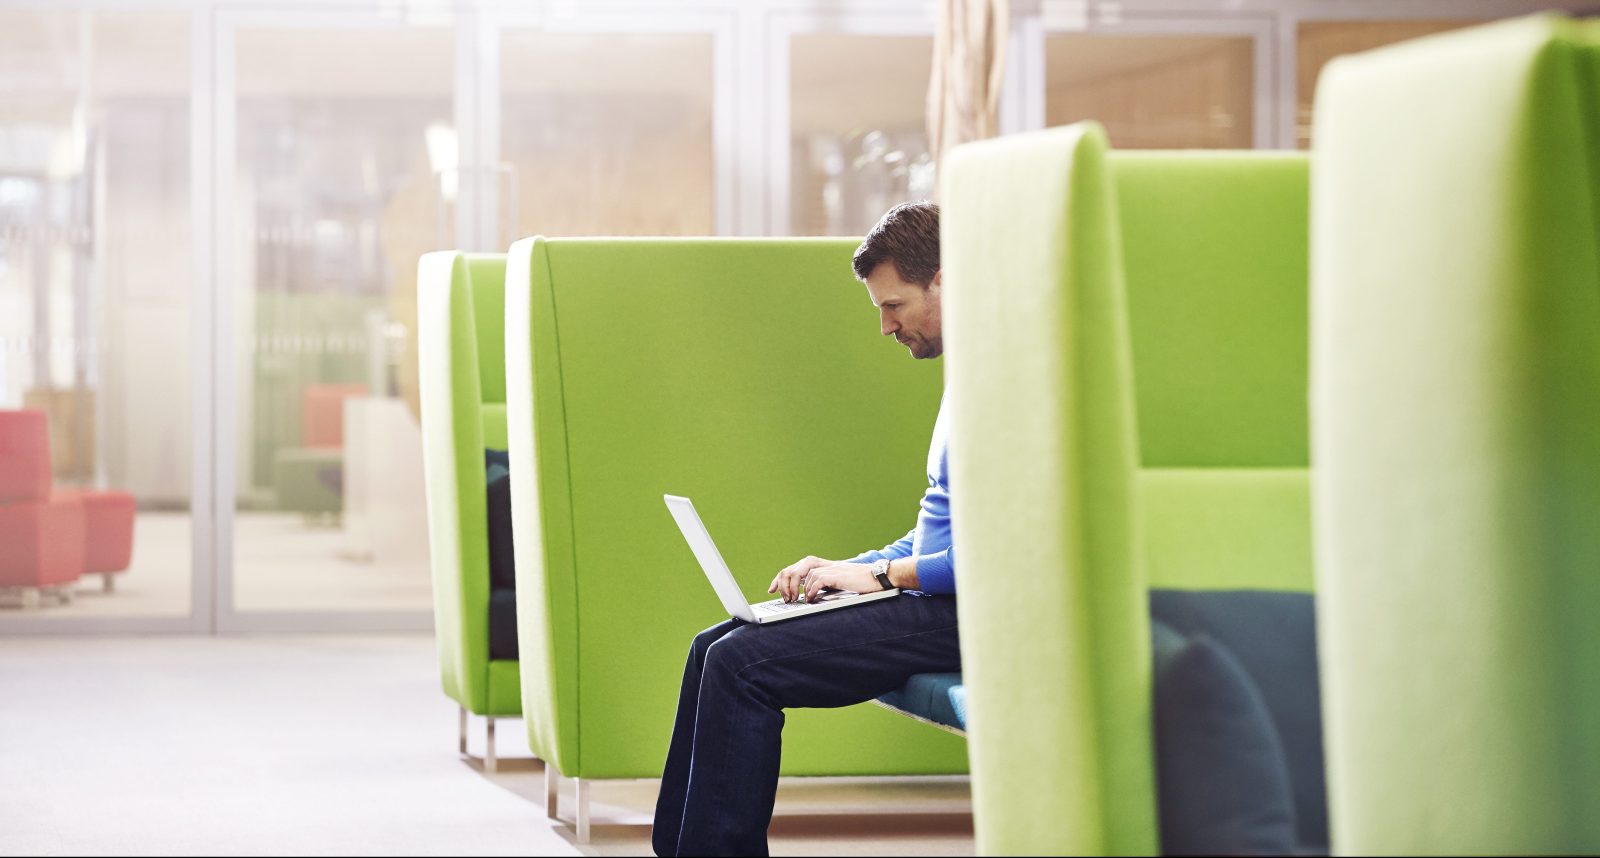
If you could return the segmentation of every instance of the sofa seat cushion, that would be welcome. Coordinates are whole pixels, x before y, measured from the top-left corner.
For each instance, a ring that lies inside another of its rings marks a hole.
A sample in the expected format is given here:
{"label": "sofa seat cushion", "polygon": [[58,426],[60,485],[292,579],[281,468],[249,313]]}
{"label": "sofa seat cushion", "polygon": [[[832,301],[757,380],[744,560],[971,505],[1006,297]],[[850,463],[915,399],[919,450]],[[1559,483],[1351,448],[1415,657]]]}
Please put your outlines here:
{"label": "sofa seat cushion", "polygon": [[81,500],[72,495],[60,495],[44,501],[0,504],[0,586],[51,587],[69,583],[81,577],[84,569],[84,509]]}
{"label": "sofa seat cushion", "polygon": [[1260,589],[1308,591],[1313,587],[1309,470],[1302,468],[1143,468],[1138,475],[1138,516],[1145,552],[1148,586],[1214,590]]}
{"label": "sofa seat cushion", "polygon": [[881,697],[877,702],[889,708],[922,720],[957,731],[964,731],[966,727],[966,694],[960,673],[938,673],[913,675],[903,687]]}
{"label": "sofa seat cushion", "polygon": [[84,546],[84,573],[113,573],[127,570],[131,564],[136,507],[134,495],[123,491],[83,490],[74,493],[83,504],[85,541]]}

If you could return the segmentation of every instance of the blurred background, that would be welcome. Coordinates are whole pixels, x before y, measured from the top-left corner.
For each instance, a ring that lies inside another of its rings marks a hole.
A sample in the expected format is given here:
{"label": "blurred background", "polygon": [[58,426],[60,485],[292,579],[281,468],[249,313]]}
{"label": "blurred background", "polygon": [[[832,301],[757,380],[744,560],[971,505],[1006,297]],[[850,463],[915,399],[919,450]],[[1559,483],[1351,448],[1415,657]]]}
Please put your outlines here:
{"label": "blurred background", "polygon": [[[431,619],[415,364],[415,263],[421,252],[448,248],[500,252],[523,235],[860,235],[893,203],[932,195],[934,176],[924,122],[935,26],[931,2],[756,0],[669,2],[235,2],[231,0],[0,2],[0,409],[35,408],[48,413],[54,485],[127,492],[136,504],[131,566],[50,600],[0,593],[0,633],[428,630]],[[1012,1],[1000,133],[1099,119],[1116,148],[1307,148],[1315,133],[1309,112],[1318,72],[1335,55],[1541,8],[1587,7],[1511,0],[1186,0],[1099,2]]]}

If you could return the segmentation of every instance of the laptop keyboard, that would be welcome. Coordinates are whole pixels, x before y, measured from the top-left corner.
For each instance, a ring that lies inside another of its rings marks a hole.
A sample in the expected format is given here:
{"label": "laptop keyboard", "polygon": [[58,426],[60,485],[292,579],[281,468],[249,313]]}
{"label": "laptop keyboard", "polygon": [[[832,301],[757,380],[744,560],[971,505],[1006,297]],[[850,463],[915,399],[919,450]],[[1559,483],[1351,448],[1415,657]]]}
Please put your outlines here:
{"label": "laptop keyboard", "polygon": [[788,602],[784,602],[780,600],[774,600],[753,606],[754,610],[769,613],[778,613],[799,608],[810,607],[813,603],[800,601]]}

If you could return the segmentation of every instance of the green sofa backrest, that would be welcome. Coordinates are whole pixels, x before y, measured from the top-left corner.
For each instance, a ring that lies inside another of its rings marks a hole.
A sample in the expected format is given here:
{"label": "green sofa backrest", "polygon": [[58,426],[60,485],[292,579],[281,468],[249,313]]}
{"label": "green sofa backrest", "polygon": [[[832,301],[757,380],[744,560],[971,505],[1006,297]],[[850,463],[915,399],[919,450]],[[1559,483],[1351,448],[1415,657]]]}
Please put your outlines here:
{"label": "green sofa backrest", "polygon": [[436,632],[445,692],[475,714],[514,715],[521,709],[516,670],[493,666],[488,657],[489,577],[484,448],[505,448],[503,317],[505,256],[440,252],[423,255],[419,263],[418,279],[421,409],[428,502]]}
{"label": "green sofa backrest", "polygon": [[1300,153],[1186,152],[1178,153],[1110,153],[1109,164],[1115,185],[1126,288],[1140,457],[1138,510],[1149,586],[1192,589],[1246,588],[1309,591],[1312,587],[1309,497],[1307,377],[1308,159]]}
{"label": "green sofa backrest", "polygon": [[1600,847],[1600,644],[1594,618],[1600,606],[1600,209],[1600,34],[1592,24],[1538,16],[1465,30],[1338,60],[1325,71],[1317,91],[1313,226],[1313,451],[1319,469],[1314,500],[1332,844],[1341,854],[1596,853]]}
{"label": "green sofa backrest", "polygon": [[1215,152],[1147,153],[1112,152],[1109,161],[1116,187],[1128,302],[1141,465],[1146,468],[1304,468],[1308,466],[1307,349],[1308,158],[1298,153]]}
{"label": "green sofa backrest", "polygon": [[1109,156],[1101,129],[1089,123],[958,147],[946,163],[944,187],[945,327],[951,403],[955,541],[963,552],[958,578],[977,834],[982,854],[1148,854],[1158,849],[1150,727],[1150,658],[1146,595],[1148,587],[1309,589],[1310,583],[1306,461],[1306,162],[1300,155],[1194,153]]}
{"label": "green sofa backrest", "polygon": [[[484,447],[502,450],[506,449],[505,420],[505,335],[504,296],[506,258],[504,254],[473,254],[466,257],[474,323],[473,327],[482,413]],[[468,360],[464,353],[460,359]]]}
{"label": "green sofa backrest", "polygon": [[[942,389],[941,362],[918,362],[878,331],[876,313],[849,265],[857,241],[833,239],[533,239],[512,246],[508,275],[508,403],[525,718],[532,742],[567,776],[609,778],[660,776],[685,660],[693,635],[727,617],[663,503],[663,493],[690,496],[748,597],[761,600],[776,570],[807,554],[844,557],[894,541],[912,528],[924,487],[927,448]],[[959,739],[872,706],[790,712],[785,732],[785,774],[947,773],[965,771],[965,746]],[[873,736],[868,742],[840,741],[840,736]]]}

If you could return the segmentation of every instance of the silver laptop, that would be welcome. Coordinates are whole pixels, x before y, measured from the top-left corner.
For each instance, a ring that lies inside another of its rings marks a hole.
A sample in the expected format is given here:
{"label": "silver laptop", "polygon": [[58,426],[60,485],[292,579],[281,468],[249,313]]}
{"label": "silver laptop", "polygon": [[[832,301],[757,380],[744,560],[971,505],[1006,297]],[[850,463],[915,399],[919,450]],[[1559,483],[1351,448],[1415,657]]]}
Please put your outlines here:
{"label": "silver laptop", "polygon": [[868,593],[857,593],[849,591],[831,591],[810,602],[798,601],[785,603],[781,598],[754,604],[749,604],[713,542],[689,498],[664,495],[666,504],[723,605],[732,617],[754,623],[769,623],[823,611],[865,603],[898,595],[899,589],[882,590]]}

